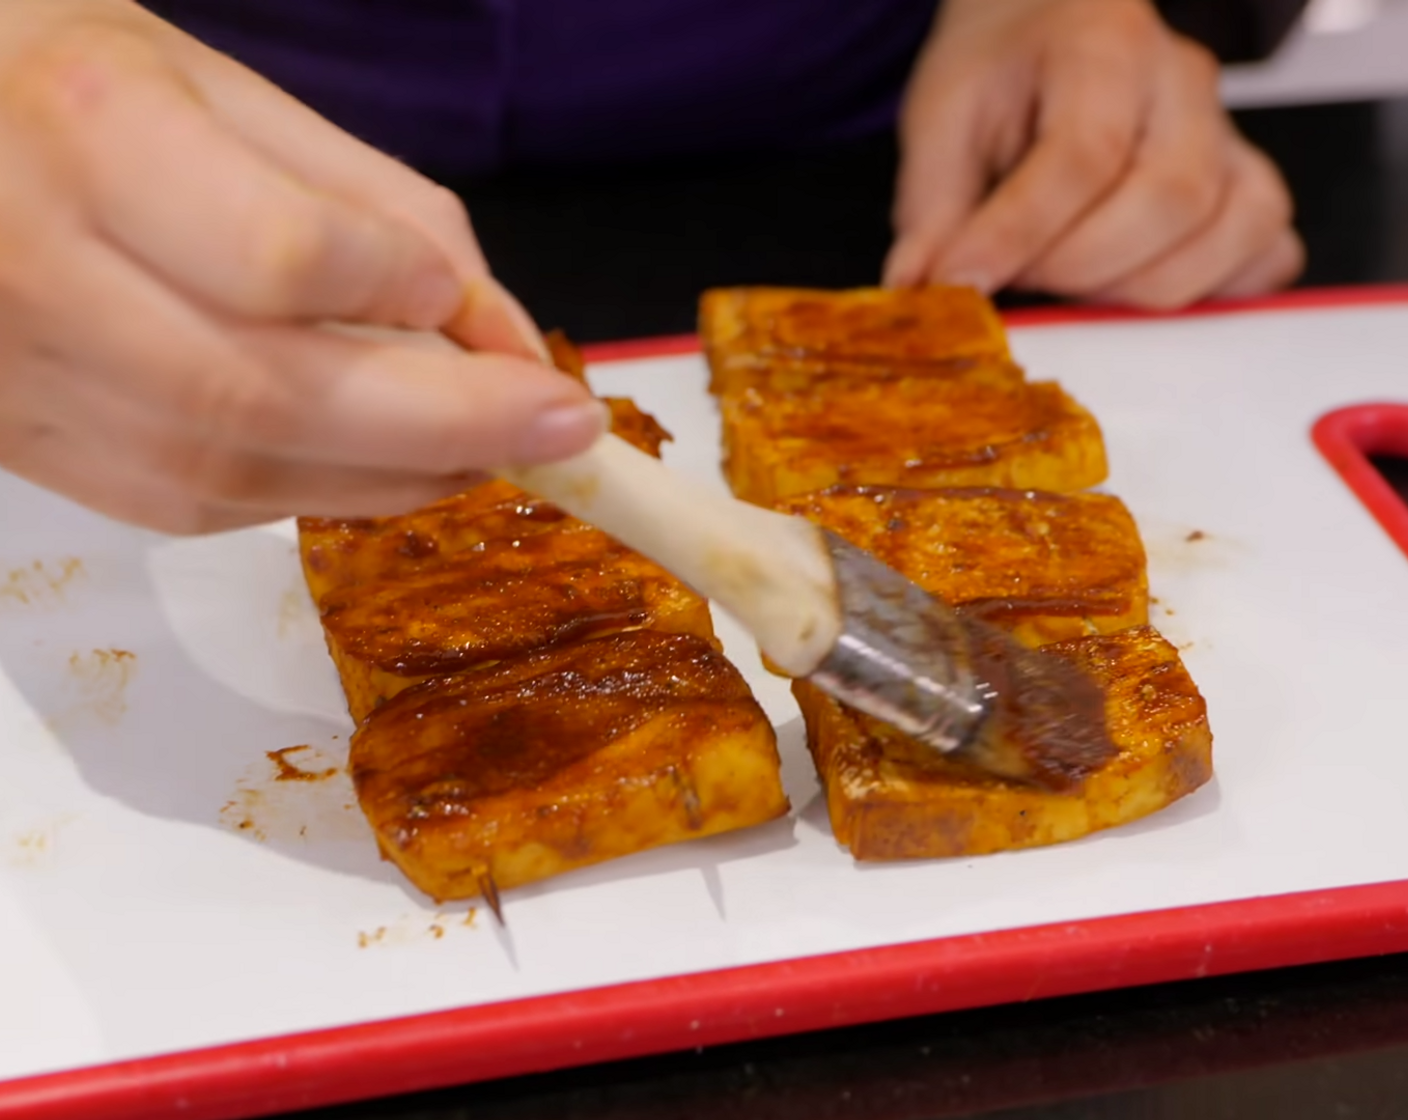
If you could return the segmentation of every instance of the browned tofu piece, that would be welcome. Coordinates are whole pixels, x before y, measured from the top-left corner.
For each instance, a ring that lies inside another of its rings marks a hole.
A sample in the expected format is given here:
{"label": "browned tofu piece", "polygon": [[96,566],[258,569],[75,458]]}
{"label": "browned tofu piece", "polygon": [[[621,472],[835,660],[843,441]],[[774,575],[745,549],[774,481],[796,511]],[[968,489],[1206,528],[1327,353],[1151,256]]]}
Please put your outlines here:
{"label": "browned tofu piece", "polygon": [[[551,504],[533,497],[504,481],[493,480],[408,514],[390,517],[355,519],[299,518],[300,555],[313,602],[320,604],[329,593],[363,582],[413,574],[437,568],[460,553],[493,540],[519,539],[545,532],[569,532],[584,526]],[[652,416],[640,410],[627,398],[608,398],[615,433],[657,458],[661,443],[671,438]]]}
{"label": "browned tofu piece", "polygon": [[925,489],[984,486],[1068,492],[1099,484],[1107,473],[1104,443],[1096,419],[1053,382],[1033,383],[1010,389],[962,379],[911,378],[895,382],[834,381],[821,393],[769,397],[754,390],[722,398],[725,476],[737,496],[762,505],[840,484],[890,486]]}
{"label": "browned tofu piece", "polygon": [[972,288],[938,286],[912,290],[860,289],[841,291],[754,287],[709,290],[700,304],[700,334],[711,371],[711,391],[727,394],[764,383],[783,390],[804,387],[810,376],[843,373],[866,377],[882,373],[917,375],[950,373],[977,364],[1012,369],[1005,333],[991,301]]}
{"label": "browned tofu piece", "polygon": [[[612,414],[612,432],[641,450],[658,458],[661,445],[673,437],[651,414],[641,411],[630,398],[609,398],[601,398]],[[587,383],[585,360],[579,348],[569,340],[563,332],[554,330],[545,336],[550,354],[557,369],[583,384]]]}
{"label": "browned tofu piece", "polygon": [[646,628],[714,640],[708,602],[653,563],[598,530],[582,527],[580,531],[542,534],[520,540],[496,540],[460,554],[454,561],[435,569],[357,585],[327,594],[322,603],[322,622],[332,657],[339,672],[352,716],[358,723],[383,701],[425,679],[462,672],[531,651],[570,643],[607,633]]}
{"label": "browned tofu piece", "polygon": [[701,638],[636,631],[513,658],[477,673],[424,683],[381,706],[351,740],[351,768],[358,798],[384,852],[418,888],[439,900],[463,898],[525,884],[591,864],[662,845],[755,825],[784,815],[789,806],[781,785],[773,728],[735,668]]}
{"label": "browned tofu piece", "polygon": [[828,393],[833,383],[858,381],[880,385],[918,378],[954,379],[985,384],[993,387],[1015,389],[1025,382],[1023,369],[1010,361],[985,358],[954,359],[922,365],[879,364],[829,359],[825,364],[800,362],[783,358],[766,358],[751,366],[730,370],[717,396],[732,396],[752,391],[766,398],[803,393]]}
{"label": "browned tofu piece", "polygon": [[1055,793],[985,775],[963,764],[944,759],[897,732],[843,706],[801,681],[793,686],[806,722],[809,746],[821,777],[834,834],[858,861],[967,856],[1058,843],[1133,821],[1164,808],[1204,784],[1212,776],[1212,740],[1204,701],[1172,646],[1150,626],[1047,645],[1043,651],[1069,660],[1095,680],[1105,693],[1107,729],[1119,752],[1115,759],[1089,777],[1075,793]]}
{"label": "browned tofu piece", "polygon": [[612,420],[611,429],[613,433],[642,451],[656,458],[660,458],[663,443],[672,441],[672,436],[652,414],[643,411],[630,398],[601,398],[610,411]]}
{"label": "browned tofu piece", "polygon": [[[658,458],[661,445],[672,438],[668,431],[651,415],[642,411],[628,398],[601,398],[612,414],[612,432],[643,451]],[[563,332],[555,330],[547,333],[545,339],[554,364],[559,371],[583,384],[587,383],[585,360],[580,350]]]}
{"label": "browned tofu piece", "polygon": [[885,487],[838,487],[818,493],[782,500],[778,510],[805,517],[870,552],[932,594],[1014,634],[1023,643],[1034,646],[1095,633],[1106,633],[1148,623],[1148,595],[1145,553],[1134,520],[1118,497],[1092,493],[1058,494],[997,489],[901,490]]}
{"label": "browned tofu piece", "polygon": [[494,480],[411,513],[394,517],[359,519],[302,518],[299,522],[299,542],[306,580],[315,603],[321,604],[329,594],[362,583],[408,576],[443,567],[461,553],[482,546],[488,541],[521,539],[547,532],[567,532],[584,526],[548,502],[531,497],[505,481]]}

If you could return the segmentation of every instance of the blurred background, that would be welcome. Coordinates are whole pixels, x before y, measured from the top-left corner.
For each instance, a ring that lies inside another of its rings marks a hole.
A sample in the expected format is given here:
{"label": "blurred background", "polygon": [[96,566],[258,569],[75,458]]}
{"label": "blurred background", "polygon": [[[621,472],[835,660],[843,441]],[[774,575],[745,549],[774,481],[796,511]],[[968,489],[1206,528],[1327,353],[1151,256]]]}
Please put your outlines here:
{"label": "blurred background", "polygon": [[[1332,283],[1408,279],[1408,0],[1312,0],[1300,23],[1270,62],[1226,67],[1223,89],[1225,102],[1240,110],[1247,131],[1269,130],[1279,160],[1291,166],[1304,216],[1329,235],[1318,239],[1308,283]],[[1337,139],[1324,133],[1344,130]]]}
{"label": "blurred background", "polygon": [[1224,99],[1232,106],[1250,108],[1314,102],[1368,100],[1408,95],[1408,0],[1311,0],[1298,26],[1270,62],[1228,67],[1224,82]]}
{"label": "blurred background", "polygon": [[[698,293],[709,286],[752,283],[839,287],[875,284],[890,237],[888,214],[897,152],[887,138],[819,152],[556,174],[516,173],[480,181],[444,180],[465,197],[494,268],[544,325],[561,327],[584,342],[691,332]],[[1271,61],[1226,67],[1224,94],[1241,128],[1279,162],[1290,183],[1310,257],[1303,287],[1408,280],[1408,0],[1313,0]],[[1002,297],[1008,305],[1044,301],[1020,294]]]}

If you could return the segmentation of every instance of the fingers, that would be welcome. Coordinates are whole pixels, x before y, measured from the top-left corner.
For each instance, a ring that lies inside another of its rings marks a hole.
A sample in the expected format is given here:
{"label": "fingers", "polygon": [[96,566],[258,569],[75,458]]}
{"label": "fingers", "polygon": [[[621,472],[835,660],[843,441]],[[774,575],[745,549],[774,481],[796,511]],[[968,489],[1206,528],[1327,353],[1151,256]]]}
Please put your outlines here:
{"label": "fingers", "polygon": [[[154,433],[124,420],[115,423],[111,419],[96,429],[74,418],[67,426],[14,426],[0,420],[0,439],[7,447],[7,469],[108,516],[162,532],[184,534],[216,532],[278,520],[297,514],[334,517],[394,515],[463,492],[481,477],[471,474],[436,479],[419,476],[397,477],[389,473],[312,467],[153,438]],[[181,473],[171,471],[174,463],[184,464]]]}
{"label": "fingers", "polygon": [[1046,55],[1036,139],[1029,153],[962,227],[931,268],[931,280],[968,283],[992,291],[1007,285],[1107,194],[1123,176],[1133,156],[1147,105],[1147,85],[1139,72],[1138,52],[1120,48],[1120,41],[1099,37],[1075,41]]}
{"label": "fingers", "polygon": [[34,137],[76,180],[87,213],[102,235],[182,289],[223,310],[246,316],[280,318],[338,318],[431,327],[439,325],[459,307],[461,281],[443,253],[412,227],[306,185],[225,129],[149,43],[123,31],[63,36],[27,61],[24,74]]}
{"label": "fingers", "polygon": [[939,253],[980,202],[987,185],[986,157],[978,124],[980,87],[960,74],[949,80],[941,76],[927,82],[921,73],[916,80],[922,87],[914,91],[904,133],[915,140],[905,144],[897,178],[894,224],[897,236],[883,266],[883,284],[893,287],[915,286],[927,280]]}
{"label": "fingers", "polygon": [[458,311],[443,327],[444,333],[467,349],[520,356],[551,366],[552,358],[546,342],[531,318],[519,302],[491,276],[485,275],[466,282],[463,300]]}
{"label": "fingers", "polygon": [[[263,456],[309,472],[334,467],[421,476],[436,493],[443,493],[444,479],[481,469],[546,461],[581,451],[606,429],[603,410],[582,385],[538,364],[506,356],[469,355],[444,342],[432,350],[417,335],[408,341],[344,337],[299,326],[257,326],[215,318],[189,306],[110,248],[93,242],[82,252],[67,252],[46,267],[37,261],[29,320],[64,367],[88,371],[86,390],[107,396],[112,414],[141,413],[156,436],[165,431],[224,455]],[[54,379],[46,388],[67,409],[77,397],[76,386]],[[82,330],[73,330],[72,307],[86,308]],[[269,482],[263,489],[281,502],[290,494]],[[340,475],[354,495],[362,485],[350,475]],[[178,477],[187,468],[179,462],[168,465]],[[250,483],[252,504],[260,487]]]}
{"label": "fingers", "polygon": [[1299,242],[1290,229],[1291,199],[1273,164],[1258,151],[1239,141],[1232,151],[1232,178],[1219,209],[1205,226],[1165,256],[1097,293],[1098,299],[1158,310],[1173,310],[1208,295],[1250,295],[1287,282],[1299,271],[1302,259]]}
{"label": "fingers", "polygon": [[[603,409],[578,384],[546,368],[516,359],[465,355],[435,334],[368,340],[291,327],[263,328],[208,321],[108,247],[93,243],[87,252],[62,254],[63,264],[82,259],[85,267],[62,274],[42,266],[24,319],[37,334],[26,344],[8,346],[0,402],[0,441],[7,467],[111,516],[171,532],[203,532],[303,513],[331,516],[367,516],[405,511],[462,490],[476,480],[476,467],[538,461],[580,450],[605,428]],[[82,331],[72,330],[69,299],[89,308]]]}
{"label": "fingers", "polygon": [[532,464],[566,457],[590,446],[607,428],[606,412],[584,386],[543,365],[508,356],[426,348],[373,339],[279,327],[239,328],[234,333],[241,344],[263,367],[279,371],[279,385],[261,399],[241,401],[239,409],[222,411],[249,445],[270,450],[286,449],[311,460],[444,474],[475,469]]}
{"label": "fingers", "polygon": [[266,79],[186,35],[174,33],[172,44],[185,64],[186,76],[220,120],[252,147],[304,181],[340,197],[396,217],[417,228],[445,252],[464,279],[484,274],[488,269],[459,199],[452,193],[334,125]]}
{"label": "fingers", "polygon": [[1068,295],[1085,295],[1101,291],[1159,259],[1211,220],[1226,192],[1235,137],[1218,103],[1217,64],[1203,50],[1179,41],[1169,42],[1170,63],[1160,68],[1153,101],[1135,162],[1113,193],[1077,223],[1019,277],[1019,285]]}
{"label": "fingers", "polygon": [[[295,514],[329,516],[372,516],[403,512],[462,491],[484,479],[482,473],[466,470],[442,474],[324,463],[288,454],[268,453],[227,441],[198,438],[147,410],[104,394],[79,392],[66,394],[66,410],[57,427],[86,433],[80,457],[94,465],[121,463],[127,473],[153,487],[162,480],[175,480],[163,486],[174,506],[164,527],[200,521],[211,510],[225,510],[262,521]],[[95,380],[88,371],[71,371],[68,379],[92,385]],[[99,469],[92,472],[101,477],[109,472]]]}
{"label": "fingers", "polygon": [[211,508],[192,501],[171,480],[133,469],[125,460],[96,463],[85,435],[63,427],[21,425],[0,419],[0,445],[6,448],[6,469],[99,513],[127,523],[164,532],[187,534],[213,532],[238,528],[277,519],[255,511]]}
{"label": "fingers", "polygon": [[82,456],[91,462],[119,459],[137,479],[163,490],[171,507],[159,527],[170,532],[190,532],[188,525],[201,525],[217,510],[236,520],[269,521],[296,514],[315,516],[380,516],[406,512],[465,490],[484,479],[482,473],[466,471],[442,475],[341,466],[273,456],[236,447],[193,440],[177,430],[157,424],[133,411],[115,416],[110,412],[96,439],[86,439]]}
{"label": "fingers", "polygon": [[9,355],[7,377],[0,396],[0,441],[9,467],[104,513],[168,532],[195,532],[271,520],[297,512],[329,516],[368,516],[401,512],[461,491],[480,479],[474,471],[439,474],[323,463],[288,454],[269,454],[170,420],[162,411],[114,390],[112,380],[74,364],[74,358],[46,347]]}
{"label": "fingers", "polygon": [[454,194],[338,128],[266,80],[190,38],[181,35],[175,45],[186,61],[189,78],[221,120],[247,143],[300,180],[373,213],[390,215],[416,230],[448,257],[466,291],[465,301],[446,330],[468,348],[519,355],[538,361],[550,360],[540,331],[518,301],[491,277],[462,203]]}
{"label": "fingers", "polygon": [[[583,386],[542,366],[539,337],[521,308],[488,276],[459,203],[304,112],[277,144],[255,144],[219,118],[167,49],[177,32],[132,10],[121,18],[81,20],[52,34],[0,74],[3,141],[18,173],[1,181],[5,242],[13,251],[0,257],[0,455],[7,467],[115,517],[173,531],[210,531],[301,512],[336,516],[396,512],[462,490],[484,468],[536,463],[581,451],[606,429],[605,412]],[[424,328],[450,326],[466,342],[533,357],[471,355],[429,331],[378,338],[344,337],[319,323],[350,320]],[[298,156],[298,128],[317,133],[328,149],[320,159]],[[406,181],[420,190],[412,207],[392,201]]]}

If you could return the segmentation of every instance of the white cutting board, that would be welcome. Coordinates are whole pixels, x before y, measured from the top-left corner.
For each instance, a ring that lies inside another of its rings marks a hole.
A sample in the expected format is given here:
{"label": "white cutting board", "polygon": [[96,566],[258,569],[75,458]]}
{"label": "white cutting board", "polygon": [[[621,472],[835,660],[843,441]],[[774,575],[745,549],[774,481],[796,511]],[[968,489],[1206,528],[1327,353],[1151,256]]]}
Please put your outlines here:
{"label": "white cutting board", "polygon": [[[793,817],[756,830],[636,856],[507,894],[508,932],[462,904],[438,909],[380,861],[343,775],[316,783],[276,783],[266,752],[307,743],[290,761],[312,770],[341,762],[350,725],[301,579],[290,526],[181,541],[116,526],[0,474],[0,1078],[496,1000],[906,941],[1408,877],[1408,562],[1313,449],[1308,428],[1328,409],[1370,399],[1408,399],[1408,305],[1020,328],[1012,342],[1034,378],[1057,378],[1100,418],[1113,467],[1108,485],[1136,514],[1149,552],[1156,624],[1179,646],[1210,704],[1218,778],[1186,801],[1145,822],[1066,846],[969,860],[858,868],[833,844],[787,686],[760,671],[749,643],[724,625],[725,644],[777,724]],[[700,358],[693,356],[611,363],[591,370],[598,391],[632,396],[677,436],[665,457],[676,468],[717,482],[718,427]]]}

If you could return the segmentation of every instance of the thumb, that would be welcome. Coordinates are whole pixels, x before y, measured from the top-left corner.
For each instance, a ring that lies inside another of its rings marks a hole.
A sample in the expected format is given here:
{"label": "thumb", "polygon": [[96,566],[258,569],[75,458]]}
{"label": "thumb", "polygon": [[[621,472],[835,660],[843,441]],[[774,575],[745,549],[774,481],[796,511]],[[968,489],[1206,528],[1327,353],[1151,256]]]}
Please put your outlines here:
{"label": "thumb", "polygon": [[[910,94],[901,131],[902,153],[898,172],[893,218],[895,238],[884,265],[883,284],[892,287],[914,286],[926,282],[949,242],[979,205],[985,194],[987,177],[980,140],[980,108],[974,86],[925,79],[926,75],[918,75]],[[986,289],[981,277],[948,278]]]}

